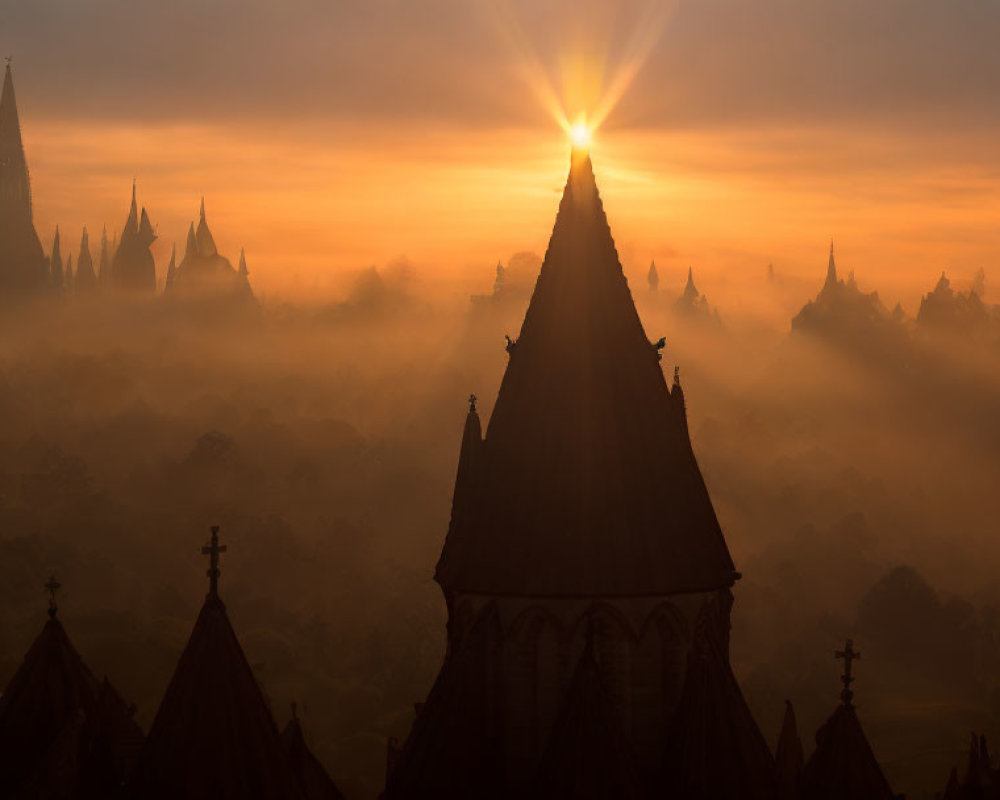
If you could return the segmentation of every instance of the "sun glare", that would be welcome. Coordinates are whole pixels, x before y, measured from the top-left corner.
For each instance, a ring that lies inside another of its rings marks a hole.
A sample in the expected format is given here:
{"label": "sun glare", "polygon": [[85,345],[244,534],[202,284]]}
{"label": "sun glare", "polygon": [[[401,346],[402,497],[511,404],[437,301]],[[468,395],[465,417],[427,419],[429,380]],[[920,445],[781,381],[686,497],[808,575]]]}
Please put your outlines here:
{"label": "sun glare", "polygon": [[588,148],[591,143],[591,133],[590,129],[585,122],[581,121],[573,125],[569,131],[571,140],[574,146],[580,148]]}

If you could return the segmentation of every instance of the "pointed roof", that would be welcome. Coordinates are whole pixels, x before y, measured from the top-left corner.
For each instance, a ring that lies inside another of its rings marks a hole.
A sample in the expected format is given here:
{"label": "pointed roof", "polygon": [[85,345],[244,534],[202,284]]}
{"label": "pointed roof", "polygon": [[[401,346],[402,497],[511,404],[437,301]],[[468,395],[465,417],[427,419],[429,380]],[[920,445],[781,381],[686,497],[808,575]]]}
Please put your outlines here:
{"label": "pointed roof", "polygon": [[792,704],[786,700],[785,713],[775,755],[778,800],[798,800],[804,763],[803,749]]}
{"label": "pointed roof", "polygon": [[130,209],[123,234],[123,239],[126,233],[136,233],[139,229],[139,222],[137,201],[136,194],[136,180],[134,177],[133,182]]}
{"label": "pointed roof", "polygon": [[730,586],[737,576],[687,437],[673,408],[656,352],[645,335],[625,279],[597,188],[589,156],[576,150],[544,262],[488,426],[475,481],[475,496],[464,510],[455,509],[435,577],[444,589],[515,595],[635,595],[704,590]]}
{"label": "pointed roof", "polygon": [[540,799],[569,798],[576,800],[640,800],[647,796],[636,770],[630,746],[601,675],[595,654],[592,633],[588,633],[586,644],[539,767],[532,795]]}
{"label": "pointed roof", "polygon": [[27,653],[23,662],[0,696],[0,795],[5,796],[31,775],[52,750],[60,735],[68,727],[77,728],[74,718],[82,712],[84,716],[94,713],[97,701],[97,682],[70,641],[60,621],[53,611]]}
{"label": "pointed roof", "polygon": [[441,670],[388,777],[383,800],[468,800],[498,800],[506,796],[503,778],[503,753],[498,732],[502,722],[495,718],[496,702],[491,696],[490,651],[498,625],[495,608],[490,603],[478,616],[470,629],[448,654]]}
{"label": "pointed roof", "polygon": [[111,255],[109,249],[106,227],[106,224],[102,229],[101,245],[99,259],[98,279],[100,284],[103,285],[110,281],[111,273]]}
{"label": "pointed roof", "polygon": [[0,155],[7,157],[11,155],[19,155],[20,159],[24,160],[24,153],[18,112],[10,62],[6,64],[2,93],[0,93]]}
{"label": "pointed roof", "polygon": [[832,238],[831,240],[827,274],[823,289],[831,288],[836,286],[838,282],[837,273],[834,255],[834,246]]}
{"label": "pointed roof", "polygon": [[81,240],[80,249],[77,261],[76,279],[75,283],[77,290],[89,290],[95,288],[97,284],[97,276],[94,271],[93,266],[93,262],[90,250],[88,229],[84,226]]}
{"label": "pointed roof", "polygon": [[197,255],[197,242],[195,232],[194,223],[192,222],[189,227],[189,231],[187,237],[185,247],[185,261],[189,256],[193,257]]}
{"label": "pointed roof", "polygon": [[727,798],[727,800],[772,800],[775,795],[775,764],[769,748],[748,707],[727,659],[710,632],[699,632],[688,660],[684,688],[674,719],[660,784],[666,797],[671,790],[681,797]]}
{"label": "pointed roof", "polygon": [[151,800],[184,797],[193,800],[286,800],[303,800],[303,794],[280,741],[278,729],[229,620],[224,605],[217,592],[219,545],[215,529],[212,544],[202,550],[211,555],[210,589],[159,708],[129,784],[131,796]]}
{"label": "pointed roof", "polygon": [[816,734],[816,748],[805,767],[803,775],[802,800],[831,800],[848,796],[854,800],[891,800],[894,796],[865,735],[853,705],[842,703]]}
{"label": "pointed roof", "polygon": [[196,233],[196,240],[199,254],[204,257],[215,256],[218,251],[213,237],[207,224],[206,218],[204,198],[202,198],[200,210],[200,218]]}
{"label": "pointed roof", "polygon": [[30,184],[22,137],[10,62],[6,63],[2,92],[0,96],[0,186],[5,186],[5,196],[0,199],[4,200],[5,211],[12,212],[30,221],[31,213]]}
{"label": "pointed roof", "polygon": [[241,277],[248,278],[249,274],[246,262],[245,253],[245,249],[241,247],[238,265],[238,272]]}
{"label": "pointed roof", "polygon": [[300,722],[293,705],[292,717],[281,734],[281,741],[304,790],[305,800],[344,800],[344,797],[306,743]]}
{"label": "pointed roof", "polygon": [[685,286],[682,296],[684,299],[691,300],[697,300],[700,295],[693,279],[693,268],[689,266],[689,269]]}

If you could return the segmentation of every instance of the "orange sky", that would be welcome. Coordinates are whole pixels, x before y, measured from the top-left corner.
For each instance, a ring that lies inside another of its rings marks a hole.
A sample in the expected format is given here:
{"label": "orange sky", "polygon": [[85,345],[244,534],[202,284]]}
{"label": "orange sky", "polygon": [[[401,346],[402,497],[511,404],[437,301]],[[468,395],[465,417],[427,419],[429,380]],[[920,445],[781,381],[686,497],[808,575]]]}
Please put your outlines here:
{"label": "orange sky", "polygon": [[46,0],[46,11],[0,4],[0,45],[13,52],[39,232],[48,247],[56,222],[75,244],[81,227],[121,229],[133,174],[160,238],[153,248],[161,274],[174,240],[180,247],[203,194],[219,247],[234,261],[244,245],[254,285],[266,297],[335,295],[353,270],[405,256],[428,285],[457,278],[465,289],[488,290],[494,262],[524,248],[543,252],[568,166],[568,141],[548,108],[555,104],[567,115],[611,109],[593,147],[596,172],[624,264],[635,284],[655,257],[669,287],[691,265],[709,299],[723,306],[743,304],[768,265],[819,288],[830,235],[836,238],[839,263],[891,305],[899,298],[910,311],[944,268],[961,287],[983,266],[989,283],[1000,242],[1000,164],[994,151],[994,33],[1000,33],[1000,11],[979,1],[948,12],[929,0],[887,0],[876,8],[859,0],[818,0],[807,8],[790,0],[649,0],[556,2],[542,10],[522,0],[430,0],[417,6],[385,0],[320,7],[306,0],[281,4],[248,0],[239,17],[221,0],[180,0],[169,9],[135,7],[125,32],[119,0],[96,0],[85,16],[70,0]]}

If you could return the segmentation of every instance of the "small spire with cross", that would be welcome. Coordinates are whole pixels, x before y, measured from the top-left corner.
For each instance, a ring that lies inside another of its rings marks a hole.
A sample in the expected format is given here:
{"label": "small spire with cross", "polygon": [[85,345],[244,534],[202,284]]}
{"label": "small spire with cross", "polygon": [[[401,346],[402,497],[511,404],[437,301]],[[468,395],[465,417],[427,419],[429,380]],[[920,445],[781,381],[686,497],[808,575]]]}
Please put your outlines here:
{"label": "small spire with cross", "polygon": [[853,644],[853,640],[849,638],[846,641],[845,648],[835,652],[835,659],[844,660],[844,674],[840,677],[844,687],[841,693],[841,699],[844,705],[850,707],[853,700],[853,692],[850,687],[854,680],[852,673],[852,666],[854,661],[861,658],[861,653],[854,650]]}
{"label": "small spire with cross", "polygon": [[211,538],[209,544],[202,547],[201,551],[203,555],[209,555],[210,559],[210,565],[207,574],[210,579],[209,595],[218,596],[218,579],[220,574],[219,563],[219,555],[227,551],[227,545],[219,545],[219,526],[210,526]]}
{"label": "small spire with cross", "polygon": [[49,604],[48,611],[49,617],[54,619],[57,613],[58,607],[56,599],[56,595],[58,591],[62,586],[60,582],[54,576],[50,576],[49,580],[43,585],[49,595]]}
{"label": "small spire with cross", "polygon": [[469,410],[471,414],[477,411],[476,403],[478,398],[473,392],[469,397]]}

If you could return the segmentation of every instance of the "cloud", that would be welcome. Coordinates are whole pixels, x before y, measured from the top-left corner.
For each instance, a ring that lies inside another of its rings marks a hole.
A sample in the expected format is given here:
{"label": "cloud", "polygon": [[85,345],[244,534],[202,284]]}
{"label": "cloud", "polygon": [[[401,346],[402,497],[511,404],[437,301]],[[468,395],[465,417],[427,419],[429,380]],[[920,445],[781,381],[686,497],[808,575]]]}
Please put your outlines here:
{"label": "cloud", "polygon": [[[593,70],[606,89],[629,60],[638,28],[658,4],[671,11],[655,44],[642,43],[649,55],[608,124],[646,126],[806,121],[883,120],[941,126],[993,120],[1000,81],[1000,52],[993,45],[1000,28],[1000,6],[986,0],[967,0],[946,4],[930,0],[814,0],[683,0],[679,2],[559,0],[541,5],[523,0],[364,0],[183,0],[138,4],[121,0],[36,0],[0,0],[0,47],[15,56],[23,99],[36,113],[69,117],[165,118],[175,120],[341,117],[446,122],[470,125],[548,124],[548,115],[519,76],[528,55],[571,101],[579,94],[566,71]],[[516,22],[520,54],[511,53],[510,37],[497,27],[497,16]]]}

